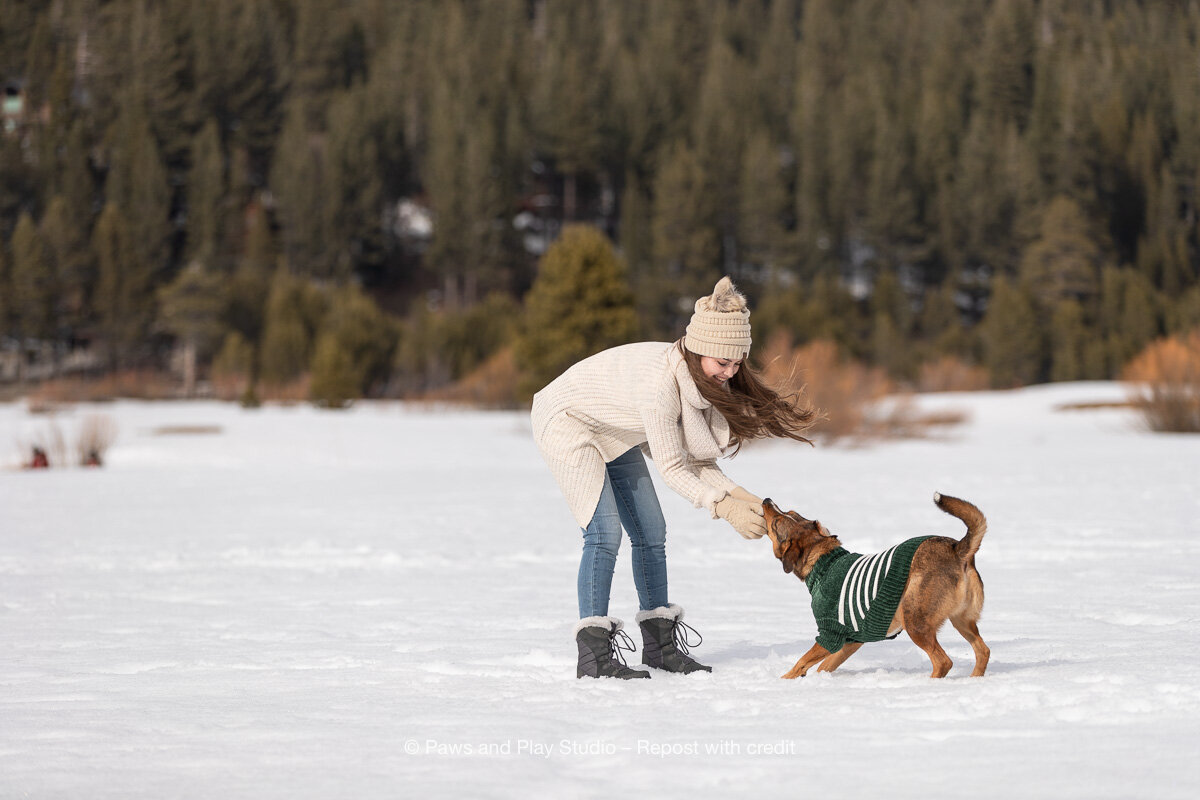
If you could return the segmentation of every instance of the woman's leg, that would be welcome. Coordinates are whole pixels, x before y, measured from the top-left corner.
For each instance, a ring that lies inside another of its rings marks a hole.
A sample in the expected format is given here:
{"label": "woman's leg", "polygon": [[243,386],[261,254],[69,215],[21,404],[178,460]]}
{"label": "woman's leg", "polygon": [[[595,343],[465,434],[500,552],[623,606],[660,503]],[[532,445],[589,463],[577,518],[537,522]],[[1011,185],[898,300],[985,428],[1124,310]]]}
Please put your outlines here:
{"label": "woman's leg", "polygon": [[639,448],[634,448],[607,464],[606,487],[611,483],[620,520],[631,540],[634,583],[638,593],[641,611],[668,605],[667,574],[665,548],[666,527],[664,517],[644,458]]}
{"label": "woman's leg", "polygon": [[580,618],[597,617],[607,617],[611,585],[621,538],[621,524],[618,506],[610,479],[606,475],[597,508],[587,528],[582,529],[584,542],[578,577],[577,589]]}

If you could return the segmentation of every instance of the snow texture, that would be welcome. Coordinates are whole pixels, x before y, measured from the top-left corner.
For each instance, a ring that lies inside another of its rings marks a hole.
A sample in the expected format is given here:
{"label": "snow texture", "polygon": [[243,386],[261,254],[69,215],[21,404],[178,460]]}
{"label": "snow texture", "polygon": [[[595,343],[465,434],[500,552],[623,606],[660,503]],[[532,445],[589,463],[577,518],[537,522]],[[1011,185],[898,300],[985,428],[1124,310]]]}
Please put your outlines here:
{"label": "snow texture", "polygon": [[[961,537],[964,527],[930,502],[935,490],[968,499],[984,510],[990,525],[977,559],[988,595],[980,628],[993,653],[987,676],[973,680],[971,649],[948,625],[940,637],[955,664],[947,680],[930,680],[928,659],[907,637],[865,646],[836,673],[780,680],[816,635],[805,587],[773,558],[768,540],[747,541],[658,484],[667,517],[671,598],[705,639],[692,653],[715,672],[631,682],[574,678],[575,578],[581,537],[534,446],[524,414],[435,411],[396,404],[362,404],[347,413],[296,407],[251,411],[216,403],[120,403],[62,411],[52,420],[69,439],[85,414],[110,414],[120,431],[105,468],[20,471],[17,447],[52,422],[17,403],[0,409],[0,798],[174,798],[619,797],[631,795],[1040,798],[1194,798],[1200,795],[1200,436],[1148,434],[1127,409],[1057,410],[1063,403],[1122,400],[1118,384],[1080,383],[1007,392],[922,396],[921,409],[966,411],[970,420],[933,438],[850,448],[772,442],[753,446],[722,466],[744,487],[825,524],[853,551],[874,552],[921,533]],[[638,638],[627,541],[619,561],[610,610]]]}

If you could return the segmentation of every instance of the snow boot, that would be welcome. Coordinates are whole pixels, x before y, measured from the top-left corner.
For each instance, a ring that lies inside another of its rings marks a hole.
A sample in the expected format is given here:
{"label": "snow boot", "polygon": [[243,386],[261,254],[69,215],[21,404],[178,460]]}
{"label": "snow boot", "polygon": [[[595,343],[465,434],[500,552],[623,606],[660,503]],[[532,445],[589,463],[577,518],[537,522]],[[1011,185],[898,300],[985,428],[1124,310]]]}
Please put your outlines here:
{"label": "snow boot", "polygon": [[[697,631],[682,622],[684,611],[680,606],[673,604],[640,612],[636,616],[643,638],[643,664],[670,672],[687,674],[699,671],[712,672],[712,668],[697,662],[688,655],[689,647],[701,644],[703,640]],[[688,632],[696,636],[696,642],[688,642]]]}
{"label": "snow boot", "polygon": [[613,677],[623,679],[651,678],[650,673],[628,667],[620,651],[634,652],[634,642],[622,631],[623,621],[611,617],[595,616],[581,619],[574,630],[578,649],[577,678],[588,677]]}

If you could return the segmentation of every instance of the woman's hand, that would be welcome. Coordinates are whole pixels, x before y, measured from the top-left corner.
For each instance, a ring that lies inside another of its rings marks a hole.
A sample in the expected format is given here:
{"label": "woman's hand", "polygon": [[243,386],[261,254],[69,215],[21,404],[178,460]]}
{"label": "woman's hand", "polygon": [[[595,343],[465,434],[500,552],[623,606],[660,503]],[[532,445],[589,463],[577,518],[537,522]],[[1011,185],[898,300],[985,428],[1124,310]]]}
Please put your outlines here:
{"label": "woman's hand", "polygon": [[762,498],[755,496],[740,486],[735,486],[730,491],[730,495],[736,499],[758,506],[761,506],[763,502]]}
{"label": "woman's hand", "polygon": [[744,539],[757,539],[766,534],[766,530],[761,503],[756,504],[728,495],[714,505],[714,509],[717,515],[726,520]]}

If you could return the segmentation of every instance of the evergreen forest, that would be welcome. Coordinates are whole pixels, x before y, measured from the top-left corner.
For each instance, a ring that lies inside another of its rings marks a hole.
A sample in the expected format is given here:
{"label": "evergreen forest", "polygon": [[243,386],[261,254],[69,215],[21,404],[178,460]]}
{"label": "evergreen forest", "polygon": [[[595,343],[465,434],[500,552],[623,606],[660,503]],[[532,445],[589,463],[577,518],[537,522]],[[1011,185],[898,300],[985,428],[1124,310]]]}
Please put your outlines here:
{"label": "evergreen forest", "polygon": [[189,393],[228,386],[246,398],[299,394],[337,407],[361,396],[423,397],[457,388],[480,403],[518,402],[579,357],[622,341],[678,338],[697,298],[727,273],[752,300],[756,346],[831,342],[845,355],[913,385],[931,363],[977,368],[995,388],[1047,381],[1113,378],[1152,341],[1200,327],[1200,2],[1065,0],[0,0],[0,382],[145,371],[183,375]]}

